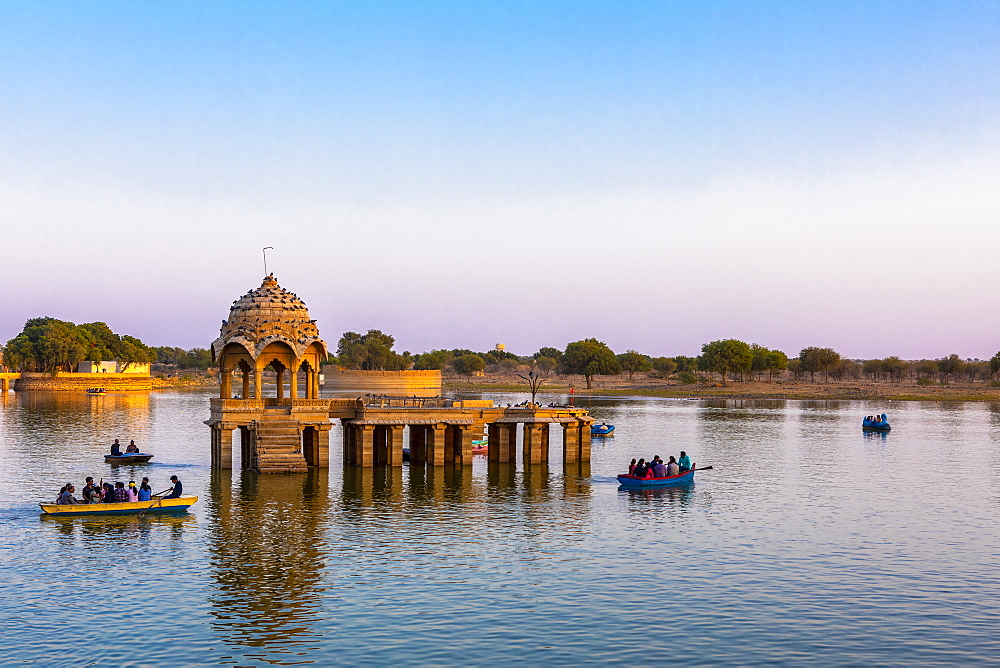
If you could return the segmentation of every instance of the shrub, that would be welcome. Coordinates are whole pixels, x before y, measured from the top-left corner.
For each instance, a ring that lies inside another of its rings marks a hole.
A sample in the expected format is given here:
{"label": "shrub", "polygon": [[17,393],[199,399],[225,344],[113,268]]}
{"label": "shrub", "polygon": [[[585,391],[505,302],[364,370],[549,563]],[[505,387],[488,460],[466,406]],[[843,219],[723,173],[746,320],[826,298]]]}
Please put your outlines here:
{"label": "shrub", "polygon": [[698,382],[698,378],[693,374],[689,372],[682,372],[677,374],[676,378],[677,378],[679,384],[684,385],[693,384]]}
{"label": "shrub", "polygon": [[917,379],[917,385],[924,386],[928,386],[935,385],[936,381],[931,378],[924,377]]}

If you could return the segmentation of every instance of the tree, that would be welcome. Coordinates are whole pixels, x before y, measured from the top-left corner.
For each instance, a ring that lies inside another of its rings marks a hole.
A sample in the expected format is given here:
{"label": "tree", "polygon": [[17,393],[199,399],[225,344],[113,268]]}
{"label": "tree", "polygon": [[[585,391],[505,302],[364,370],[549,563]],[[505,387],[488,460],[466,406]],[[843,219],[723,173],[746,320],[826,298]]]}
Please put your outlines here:
{"label": "tree", "polygon": [[867,360],[862,363],[862,367],[863,371],[866,375],[871,377],[873,382],[878,382],[879,376],[883,369],[882,361],[877,359]]}
{"label": "tree", "polygon": [[337,354],[339,363],[346,368],[369,370],[385,370],[394,371],[406,369],[409,364],[409,358],[393,352],[394,337],[377,330],[369,330],[364,336],[354,332],[345,332],[338,343]]}
{"label": "tree", "polygon": [[942,383],[947,383],[950,377],[960,374],[964,370],[965,362],[956,354],[952,354],[947,357],[937,361]]}
{"label": "tree", "polygon": [[553,359],[558,365],[564,353],[558,349],[550,347],[541,347],[539,351],[533,354],[533,359],[537,360],[543,357],[547,357]]}
{"label": "tree", "polygon": [[414,369],[419,370],[441,370],[450,362],[451,356],[448,351],[440,350],[434,350],[430,352],[414,355]]}
{"label": "tree", "polygon": [[666,377],[673,373],[677,370],[678,366],[674,358],[663,357],[652,358],[652,365],[654,370],[662,376]]}
{"label": "tree", "polygon": [[536,404],[536,397],[538,390],[544,381],[544,379],[533,371],[529,371],[527,375],[517,374],[516,375],[524,380],[528,381],[531,395],[531,403]]}
{"label": "tree", "polygon": [[699,370],[699,358],[695,357],[677,356],[673,358],[676,365],[676,371],[681,372],[688,372],[690,373]]}
{"label": "tree", "polygon": [[647,372],[653,369],[652,363],[649,357],[641,354],[634,350],[628,350],[627,352],[616,356],[620,367],[626,371],[630,382],[632,381],[634,372]]}
{"label": "tree", "polygon": [[897,356],[891,356],[882,360],[882,371],[890,376],[890,380],[897,383],[901,381],[902,377],[910,367],[909,362],[902,360]]}
{"label": "tree", "polygon": [[452,360],[452,366],[456,372],[463,375],[470,376],[475,373],[482,372],[485,368],[485,360],[480,356],[476,354],[461,355]]}
{"label": "tree", "polygon": [[775,371],[781,371],[787,368],[789,363],[788,357],[784,352],[777,350],[768,350],[765,360],[765,370],[767,370],[769,375],[769,383],[773,382],[773,375]]}
{"label": "tree", "polygon": [[809,372],[811,376],[811,381],[814,382],[814,375],[816,371],[823,371],[827,379],[829,378],[829,369],[838,362],[841,358],[840,354],[829,348],[808,347],[802,350],[799,355],[802,365],[803,370]]}
{"label": "tree", "polygon": [[706,370],[718,372],[722,375],[723,386],[727,385],[726,373],[748,370],[752,362],[753,355],[750,346],[741,340],[730,339],[711,342],[702,346],[702,356],[703,364]]}
{"label": "tree", "polygon": [[540,371],[544,376],[548,376],[556,367],[558,363],[556,359],[548,356],[540,356],[533,359],[535,364]]}
{"label": "tree", "polygon": [[997,372],[1000,372],[1000,352],[998,352],[990,359],[989,363],[992,374],[997,374]]}
{"label": "tree", "polygon": [[933,360],[921,360],[915,366],[918,378],[923,377],[930,378],[938,374],[939,370],[937,361]]}
{"label": "tree", "polygon": [[595,337],[568,344],[563,354],[560,366],[564,373],[584,375],[588,390],[592,387],[592,380],[594,375],[612,375],[620,373],[620,365],[613,351],[604,343],[599,341]]}

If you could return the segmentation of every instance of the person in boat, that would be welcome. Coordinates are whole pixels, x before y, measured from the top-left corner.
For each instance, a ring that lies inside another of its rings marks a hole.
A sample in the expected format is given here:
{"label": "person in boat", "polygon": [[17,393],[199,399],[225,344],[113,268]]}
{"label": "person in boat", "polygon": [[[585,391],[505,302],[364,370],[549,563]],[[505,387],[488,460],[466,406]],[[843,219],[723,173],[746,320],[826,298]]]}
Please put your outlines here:
{"label": "person in boat", "polygon": [[679,475],[680,471],[679,466],[675,460],[674,456],[670,456],[667,464],[665,468],[666,473],[666,477],[674,476]]}
{"label": "person in boat", "polygon": [[92,504],[97,504],[102,503],[103,499],[102,494],[102,490],[100,485],[93,485],[88,497],[87,498],[88,502]]}
{"label": "person in boat", "polygon": [[173,486],[168,494],[163,498],[170,499],[175,498],[179,498],[182,494],[182,483],[176,475],[170,476],[170,480],[173,484]]}
{"label": "person in boat", "polygon": [[633,475],[638,478],[645,478],[648,468],[644,458],[640,458],[633,472]]}
{"label": "person in boat", "polygon": [[659,478],[666,477],[667,473],[667,467],[664,465],[663,460],[656,456],[654,459],[653,473],[653,477]]}
{"label": "person in boat", "polygon": [[637,465],[637,461],[634,457],[629,465],[628,474],[633,476]]}
{"label": "person in boat", "polygon": [[147,477],[143,477],[138,492],[138,501],[150,501],[152,496],[151,488]]}
{"label": "person in boat", "polygon": [[82,497],[81,502],[86,503],[91,503],[92,493],[95,488],[94,482],[92,476],[87,476],[85,479],[85,485],[82,491]]}
{"label": "person in boat", "polygon": [[118,457],[122,456],[121,446],[119,442],[119,439],[115,439],[111,447],[111,455]]}
{"label": "person in boat", "polygon": [[115,503],[115,497],[114,486],[110,483],[104,483],[103,487],[102,496],[102,503]]}
{"label": "person in boat", "polygon": [[73,494],[75,492],[75,488],[72,484],[68,484],[61,489],[61,490],[57,500],[57,504],[60,505],[76,504],[78,501]]}
{"label": "person in boat", "polygon": [[685,451],[681,451],[679,459],[677,461],[678,466],[681,473],[689,471],[692,467],[692,463],[690,457],[687,456]]}
{"label": "person in boat", "polygon": [[129,481],[128,486],[126,490],[128,497],[129,502],[134,502],[138,501],[138,491],[136,485],[134,481]]}
{"label": "person in boat", "polygon": [[129,502],[129,498],[128,493],[123,482],[116,482],[114,490],[114,503],[125,503]]}
{"label": "person in boat", "polygon": [[127,447],[125,453],[139,453],[140,451],[136,445],[135,446],[134,440],[130,440],[130,444]]}

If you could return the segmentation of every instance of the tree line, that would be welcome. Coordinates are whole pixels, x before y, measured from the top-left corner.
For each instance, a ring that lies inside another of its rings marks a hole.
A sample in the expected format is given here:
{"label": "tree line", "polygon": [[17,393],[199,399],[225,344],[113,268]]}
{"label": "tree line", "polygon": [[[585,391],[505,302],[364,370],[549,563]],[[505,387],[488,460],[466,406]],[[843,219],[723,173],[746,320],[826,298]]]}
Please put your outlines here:
{"label": "tree line", "polygon": [[75,372],[80,362],[116,361],[125,369],[133,365],[152,363],[156,358],[155,352],[134,336],[116,334],[103,322],[78,324],[49,317],[29,319],[19,334],[4,345],[0,350],[4,366],[12,371],[43,372],[63,371]]}

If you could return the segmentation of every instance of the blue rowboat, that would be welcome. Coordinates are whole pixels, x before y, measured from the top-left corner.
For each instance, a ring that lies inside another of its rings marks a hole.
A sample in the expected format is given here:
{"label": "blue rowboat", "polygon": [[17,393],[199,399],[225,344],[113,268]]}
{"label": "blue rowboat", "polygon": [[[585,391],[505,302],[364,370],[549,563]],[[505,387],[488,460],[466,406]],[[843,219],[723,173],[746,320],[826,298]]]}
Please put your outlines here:
{"label": "blue rowboat", "polygon": [[618,481],[623,487],[636,488],[650,488],[688,484],[694,482],[694,475],[696,468],[677,475],[660,478],[639,478],[635,476],[627,474],[621,474],[617,476]]}
{"label": "blue rowboat", "polygon": [[615,425],[608,425],[603,423],[600,425],[591,425],[591,436],[612,436],[615,429]]}
{"label": "blue rowboat", "polygon": [[61,504],[41,503],[39,505],[43,513],[48,515],[69,516],[100,515],[126,515],[175,513],[184,512],[198,500],[198,496],[182,496],[175,498],[155,498],[151,501],[115,503],[93,503]]}
{"label": "blue rowboat", "polygon": [[868,417],[864,418],[862,424],[863,430],[880,431],[888,431],[892,429],[887,419],[887,414],[875,415],[873,419],[868,419]]}

